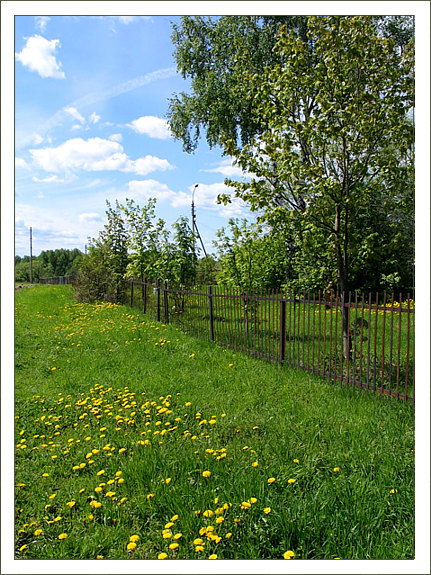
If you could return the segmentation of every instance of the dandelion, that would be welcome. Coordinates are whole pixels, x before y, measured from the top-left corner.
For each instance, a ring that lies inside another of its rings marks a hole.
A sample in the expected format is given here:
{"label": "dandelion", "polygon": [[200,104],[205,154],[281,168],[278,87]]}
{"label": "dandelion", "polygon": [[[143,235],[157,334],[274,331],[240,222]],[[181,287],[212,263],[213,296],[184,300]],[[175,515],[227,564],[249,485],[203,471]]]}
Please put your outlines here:
{"label": "dandelion", "polygon": [[213,554],[209,556],[209,559],[217,559],[217,554]]}
{"label": "dandelion", "polygon": [[389,492],[392,494],[398,493],[398,490],[397,489],[393,489]]}
{"label": "dandelion", "polygon": [[195,548],[195,552],[198,553],[203,551],[204,549],[204,547],[200,545],[197,545]]}
{"label": "dandelion", "polygon": [[257,502],[257,498],[253,497],[251,497],[249,501],[253,504]]}
{"label": "dandelion", "polygon": [[214,514],[215,513],[211,510],[207,510],[202,514],[205,515],[203,516],[208,518],[213,516]]}
{"label": "dandelion", "polygon": [[35,530],[34,534],[35,536],[39,536],[39,535],[43,534],[43,533],[42,529],[38,529],[36,530]]}
{"label": "dandelion", "polygon": [[140,539],[138,535],[134,535],[130,536],[130,538],[131,543],[132,542],[136,542],[135,543],[139,541],[139,539]]}
{"label": "dandelion", "polygon": [[177,514],[173,516],[170,521],[173,522],[177,521],[179,517]]}
{"label": "dandelion", "polygon": [[99,559],[103,559],[103,555],[97,555],[97,557],[95,558]]}
{"label": "dandelion", "polygon": [[137,545],[136,544],[135,542],[130,542],[129,544],[128,542],[127,548],[130,552],[131,551],[135,550]]}
{"label": "dandelion", "polygon": [[55,498],[56,496],[56,494],[53,494],[49,496],[50,501],[51,500]]}
{"label": "dandelion", "polygon": [[19,550],[20,552],[26,549],[27,547],[27,545],[25,544],[23,545],[19,548]]}
{"label": "dandelion", "polygon": [[168,532],[164,532],[162,536],[163,536],[164,539],[170,539],[172,537],[172,533],[171,533],[167,531]]}
{"label": "dandelion", "polygon": [[274,477],[270,477],[268,480],[268,484],[271,484],[275,482],[275,478]]}
{"label": "dandelion", "polygon": [[158,555],[158,559],[162,560],[167,558],[167,554],[164,552],[163,552]]}
{"label": "dandelion", "polygon": [[207,478],[211,476],[211,472],[207,470],[203,472],[202,475],[203,477]]}
{"label": "dandelion", "polygon": [[155,496],[153,493],[149,493],[147,496],[147,500],[149,500]]}
{"label": "dandelion", "polygon": [[297,480],[292,478],[288,480],[288,484],[292,484],[296,482],[296,481]]}
{"label": "dandelion", "polygon": [[232,533],[231,532],[227,532],[225,537],[228,539],[230,539],[232,537]]}
{"label": "dandelion", "polygon": [[96,475],[99,476],[103,475],[105,472],[105,470],[101,469],[103,470],[98,471]]}
{"label": "dandelion", "polygon": [[258,462],[256,461],[252,463],[252,467],[254,468],[258,467]]}
{"label": "dandelion", "polygon": [[174,550],[178,548],[179,546],[179,544],[174,542],[175,543],[171,543],[169,546],[169,549]]}
{"label": "dandelion", "polygon": [[65,533],[61,533],[58,537],[59,540],[63,540],[67,538],[69,536]]}
{"label": "dandelion", "polygon": [[43,472],[42,477],[45,478],[49,477],[49,474],[48,473],[44,473]]}
{"label": "dandelion", "polygon": [[266,509],[265,507],[263,511],[265,514],[269,514],[271,512],[271,508],[269,507],[266,507]]}
{"label": "dandelion", "polygon": [[294,459],[293,462],[297,464],[299,464],[299,460],[298,459]]}
{"label": "dandelion", "polygon": [[166,484],[169,484],[171,482],[171,478],[166,478],[165,481]]}
{"label": "dandelion", "polygon": [[75,506],[75,501],[70,501],[65,504],[70,508],[73,508],[71,507]]}
{"label": "dandelion", "polygon": [[340,471],[340,468],[339,467],[335,467],[333,470],[334,473],[336,473]]}
{"label": "dandelion", "polygon": [[90,507],[91,506],[95,509],[100,508],[102,504],[99,502],[95,501],[91,501],[90,503]]}

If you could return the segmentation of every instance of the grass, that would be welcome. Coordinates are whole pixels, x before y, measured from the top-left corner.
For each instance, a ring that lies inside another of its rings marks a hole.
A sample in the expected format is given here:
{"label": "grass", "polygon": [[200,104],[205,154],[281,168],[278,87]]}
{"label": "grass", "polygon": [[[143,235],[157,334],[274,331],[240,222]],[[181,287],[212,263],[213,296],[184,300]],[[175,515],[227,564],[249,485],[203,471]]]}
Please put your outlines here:
{"label": "grass", "polygon": [[289,550],[295,559],[412,559],[414,555],[414,407],[408,403],[385,400],[344,387],[336,386],[305,372],[262,361],[189,337],[173,326],[158,324],[130,308],[109,304],[76,304],[69,286],[38,286],[16,292],[15,446],[16,514],[16,557],[35,559],[156,558],[282,559]]}

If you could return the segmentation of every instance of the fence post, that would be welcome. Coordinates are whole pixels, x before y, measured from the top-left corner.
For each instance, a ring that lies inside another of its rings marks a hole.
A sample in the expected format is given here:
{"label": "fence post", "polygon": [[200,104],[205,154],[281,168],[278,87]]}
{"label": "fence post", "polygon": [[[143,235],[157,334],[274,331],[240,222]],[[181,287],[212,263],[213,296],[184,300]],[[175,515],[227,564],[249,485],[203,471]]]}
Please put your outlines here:
{"label": "fence post", "polygon": [[281,298],[280,303],[280,361],[283,362],[285,361],[286,347],[286,300]]}
{"label": "fence post", "polygon": [[134,289],[134,282],[132,279],[131,284],[131,290],[130,303],[130,307],[133,307],[133,303]]}
{"label": "fence post", "polygon": [[146,314],[147,300],[147,278],[144,278],[144,285],[142,286],[142,290],[143,308],[143,313]]}
{"label": "fence post", "polygon": [[157,321],[160,322],[161,313],[160,312],[160,280],[157,280],[157,317]]}
{"label": "fence post", "polygon": [[214,340],[214,324],[213,305],[212,286],[208,286],[209,309],[210,332],[210,341],[213,342]]}
{"label": "fence post", "polygon": [[169,323],[168,303],[168,283],[165,279],[164,286],[164,319],[165,323]]}

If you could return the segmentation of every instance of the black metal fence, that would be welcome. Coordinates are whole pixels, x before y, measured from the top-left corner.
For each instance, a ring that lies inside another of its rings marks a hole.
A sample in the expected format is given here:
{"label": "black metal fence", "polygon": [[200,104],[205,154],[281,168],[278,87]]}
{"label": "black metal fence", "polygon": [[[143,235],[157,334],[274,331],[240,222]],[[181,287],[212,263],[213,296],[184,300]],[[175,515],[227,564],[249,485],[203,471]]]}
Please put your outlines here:
{"label": "black metal fence", "polygon": [[265,291],[241,292],[237,289],[217,286],[188,291],[174,288],[160,282],[154,283],[133,280],[123,283],[123,303],[138,308],[154,320],[177,324],[186,332],[224,346],[243,351],[259,357],[293,366],[329,378],[335,383],[351,385],[381,395],[415,402],[415,368],[414,353],[415,315],[414,302],[411,298],[378,293],[365,295],[350,294],[346,298],[335,294],[311,294],[307,292]]}
{"label": "black metal fence", "polygon": [[75,276],[71,275],[70,275],[65,276],[45,277],[43,277],[39,278],[38,283],[45,284],[51,284],[58,285],[69,284],[73,282]]}

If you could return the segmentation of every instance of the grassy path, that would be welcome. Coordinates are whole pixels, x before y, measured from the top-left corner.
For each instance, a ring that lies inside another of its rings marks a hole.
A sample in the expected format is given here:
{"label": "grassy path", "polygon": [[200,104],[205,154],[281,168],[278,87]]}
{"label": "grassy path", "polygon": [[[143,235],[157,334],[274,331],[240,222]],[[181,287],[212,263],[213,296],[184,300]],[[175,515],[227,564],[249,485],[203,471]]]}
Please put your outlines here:
{"label": "grassy path", "polygon": [[66,558],[143,559],[171,558],[266,559],[397,559],[414,557],[414,407],[337,387],[309,375],[247,357],[186,336],[172,326],[157,325],[131,309],[110,304],[91,305],[74,303],[70,286],[40,286],[16,292],[15,446],[16,516],[16,557],[44,559]]}

